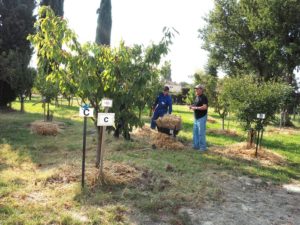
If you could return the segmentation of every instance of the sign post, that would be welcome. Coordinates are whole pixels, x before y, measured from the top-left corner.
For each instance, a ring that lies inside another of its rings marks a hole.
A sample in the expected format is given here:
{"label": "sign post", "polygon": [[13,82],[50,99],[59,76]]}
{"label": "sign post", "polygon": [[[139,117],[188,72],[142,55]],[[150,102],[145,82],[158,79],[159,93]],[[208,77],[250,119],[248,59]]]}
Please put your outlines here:
{"label": "sign post", "polygon": [[105,149],[104,147],[105,135],[106,126],[113,126],[114,124],[115,113],[108,113],[108,110],[111,106],[112,108],[113,101],[109,99],[102,99],[102,107],[104,107],[105,111],[105,113],[98,113],[97,124],[97,126],[101,126],[103,127],[103,131],[101,139],[101,146],[100,165],[100,177],[103,173],[103,161]]}
{"label": "sign post", "polygon": [[94,109],[93,108],[89,108],[89,106],[85,104],[84,106],[80,108],[79,115],[82,117],[84,117],[83,136],[83,147],[82,164],[82,180],[81,185],[83,189],[84,186],[85,169],[85,165],[86,147],[86,135],[87,121],[87,117],[93,117],[93,113]]}

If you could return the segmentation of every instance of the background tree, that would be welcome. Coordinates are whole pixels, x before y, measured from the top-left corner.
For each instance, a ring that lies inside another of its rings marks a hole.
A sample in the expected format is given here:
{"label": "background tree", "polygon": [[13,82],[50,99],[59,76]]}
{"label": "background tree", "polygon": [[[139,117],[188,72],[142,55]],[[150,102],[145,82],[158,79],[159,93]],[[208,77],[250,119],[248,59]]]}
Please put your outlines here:
{"label": "background tree", "polygon": [[171,78],[172,73],[171,66],[171,62],[169,61],[165,61],[161,68],[161,72],[160,70],[161,76],[161,81],[164,85],[165,84],[169,82],[172,82],[172,76]]}
{"label": "background tree", "polygon": [[300,8],[300,4],[295,4],[296,0],[280,0],[276,1],[268,0],[255,0],[251,1],[243,0],[216,0],[214,10],[210,12],[207,22],[207,26],[200,31],[201,36],[205,43],[203,48],[207,50],[211,61],[217,62],[217,65],[230,75],[247,74],[251,73],[256,75],[263,79],[267,80],[271,78],[285,77],[290,82],[295,77],[293,73],[296,67],[300,65],[300,31],[299,26],[300,17],[299,12]]}
{"label": "background tree", "polygon": [[215,98],[214,107],[215,111],[218,113],[222,120],[222,130],[224,130],[225,126],[225,119],[226,117],[229,113],[229,104],[230,99],[227,92],[224,89],[224,79],[218,79],[216,90],[216,94]]}
{"label": "background tree", "polygon": [[208,74],[200,70],[194,74],[194,86],[198,84],[201,84],[205,86],[205,92],[204,92],[208,99],[210,108],[211,107],[215,107],[216,97],[217,99],[217,94],[216,90],[217,88],[217,84],[218,78],[214,76]]}
{"label": "background tree", "polygon": [[111,8],[111,0],[101,0],[100,7],[97,11],[98,15],[97,25],[96,36],[96,43],[99,44],[106,45],[110,46],[111,36],[112,23]]}
{"label": "background tree", "polygon": [[[32,52],[29,41],[26,39],[29,33],[33,33],[33,24],[35,20],[33,13],[35,6],[34,0],[22,0],[18,1],[14,0],[4,0],[0,2],[0,75],[0,84],[1,88],[0,99],[0,107],[6,107],[8,103],[14,100],[18,96],[20,96],[21,103],[23,102],[23,96],[27,90],[31,88],[33,84],[32,74],[28,66],[31,58]],[[21,104],[21,112],[24,108],[25,105]]]}
{"label": "background tree", "polygon": [[[200,31],[201,38],[204,40],[203,48],[209,52],[209,62],[214,66],[221,68],[230,76],[235,76],[245,74],[253,74],[261,80],[265,80],[276,79],[289,84],[294,87],[294,92],[298,90],[294,72],[300,66],[300,13],[299,15],[300,5],[298,0],[280,0],[276,1],[270,0],[255,0],[251,1],[245,0],[216,0],[214,10],[210,12],[209,16],[206,20],[208,25]],[[285,104],[284,112],[292,113],[297,102],[295,93],[291,93],[289,100],[289,104]],[[289,125],[289,116],[287,116]]]}

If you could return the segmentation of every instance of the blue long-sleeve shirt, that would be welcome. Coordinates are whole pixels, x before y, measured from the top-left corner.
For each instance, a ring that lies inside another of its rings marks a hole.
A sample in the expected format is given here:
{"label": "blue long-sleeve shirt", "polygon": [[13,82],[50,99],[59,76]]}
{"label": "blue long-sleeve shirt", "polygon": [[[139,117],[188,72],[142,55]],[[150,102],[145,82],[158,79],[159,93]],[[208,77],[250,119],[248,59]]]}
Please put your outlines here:
{"label": "blue long-sleeve shirt", "polygon": [[172,112],[172,100],[171,96],[167,95],[165,95],[162,93],[160,93],[158,97],[157,97],[153,107],[155,108],[155,111],[158,111],[166,113],[169,112],[170,115]]}

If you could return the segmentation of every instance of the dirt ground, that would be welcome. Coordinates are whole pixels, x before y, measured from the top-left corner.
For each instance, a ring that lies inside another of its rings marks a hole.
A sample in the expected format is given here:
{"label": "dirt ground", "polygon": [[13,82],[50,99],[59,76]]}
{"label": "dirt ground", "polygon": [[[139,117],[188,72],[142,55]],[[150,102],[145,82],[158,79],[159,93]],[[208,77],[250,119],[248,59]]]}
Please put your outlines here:
{"label": "dirt ground", "polygon": [[222,190],[222,199],[217,202],[208,202],[198,209],[181,208],[178,212],[183,215],[188,215],[190,219],[190,224],[201,225],[300,225],[300,183],[296,183],[292,185],[283,186],[279,186],[264,182],[260,179],[254,179],[244,176],[236,178],[228,175],[224,176],[210,175],[210,179]]}

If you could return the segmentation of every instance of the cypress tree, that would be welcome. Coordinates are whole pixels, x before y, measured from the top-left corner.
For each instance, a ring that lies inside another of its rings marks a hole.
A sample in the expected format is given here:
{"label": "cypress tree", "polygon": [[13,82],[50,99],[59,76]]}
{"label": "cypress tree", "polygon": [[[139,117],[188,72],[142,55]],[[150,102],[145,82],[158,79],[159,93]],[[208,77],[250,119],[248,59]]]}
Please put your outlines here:
{"label": "cypress tree", "polygon": [[43,6],[50,6],[53,11],[54,11],[55,15],[60,16],[62,17],[64,14],[64,0],[41,0],[41,1],[40,5]]}
{"label": "cypress tree", "polygon": [[98,15],[97,25],[96,36],[96,42],[97,44],[106,45],[110,46],[111,36],[112,23],[111,8],[111,0],[101,0],[100,7],[97,11]]}

